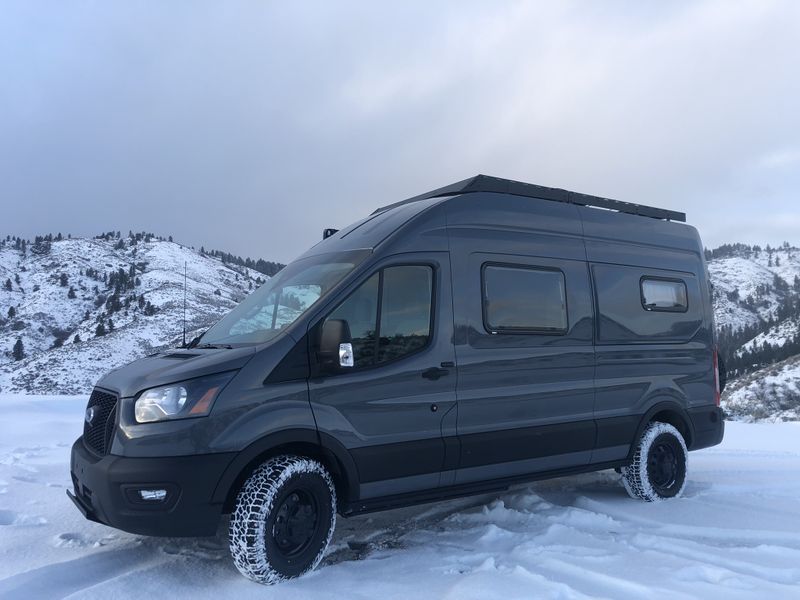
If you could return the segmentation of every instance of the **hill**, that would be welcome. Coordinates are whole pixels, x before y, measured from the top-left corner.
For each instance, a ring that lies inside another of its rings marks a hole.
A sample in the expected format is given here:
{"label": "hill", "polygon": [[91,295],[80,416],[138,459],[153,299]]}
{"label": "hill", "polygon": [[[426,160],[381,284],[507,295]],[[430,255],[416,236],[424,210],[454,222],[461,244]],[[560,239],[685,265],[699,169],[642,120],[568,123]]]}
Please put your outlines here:
{"label": "hill", "polygon": [[[212,255],[146,234],[125,237],[109,234],[95,238],[38,240],[24,245],[9,239],[0,244],[0,350],[0,387],[3,391],[48,394],[87,393],[102,374],[131,360],[181,342],[182,332],[185,264],[187,273],[186,318],[190,334],[208,327],[267,279],[267,275],[244,266],[221,260],[230,256],[219,253]],[[14,354],[20,340],[21,352]]]}

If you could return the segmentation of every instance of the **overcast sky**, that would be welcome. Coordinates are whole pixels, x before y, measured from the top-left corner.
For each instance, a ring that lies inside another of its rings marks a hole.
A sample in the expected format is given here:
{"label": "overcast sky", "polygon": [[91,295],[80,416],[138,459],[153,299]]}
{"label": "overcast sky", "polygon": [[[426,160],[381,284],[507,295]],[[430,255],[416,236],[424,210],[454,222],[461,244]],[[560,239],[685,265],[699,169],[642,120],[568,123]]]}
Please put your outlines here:
{"label": "overcast sky", "polygon": [[380,206],[480,173],[686,211],[709,247],[728,241],[800,243],[800,1],[626,2],[394,2],[231,2],[54,2],[25,0],[0,4],[0,233],[30,237],[46,231],[88,235],[110,230],[148,230],[188,244],[287,262],[318,240],[324,227],[342,227]]}

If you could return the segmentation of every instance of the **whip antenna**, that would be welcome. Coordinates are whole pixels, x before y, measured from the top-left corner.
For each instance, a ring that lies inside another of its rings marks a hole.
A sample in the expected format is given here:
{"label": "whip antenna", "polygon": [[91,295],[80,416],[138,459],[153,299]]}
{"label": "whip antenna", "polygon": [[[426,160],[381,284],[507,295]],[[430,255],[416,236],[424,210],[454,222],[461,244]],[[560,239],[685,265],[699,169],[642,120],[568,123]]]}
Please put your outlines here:
{"label": "whip antenna", "polygon": [[184,283],[183,314],[183,345],[182,347],[186,348],[186,315],[187,281],[187,263],[185,260],[184,265]]}

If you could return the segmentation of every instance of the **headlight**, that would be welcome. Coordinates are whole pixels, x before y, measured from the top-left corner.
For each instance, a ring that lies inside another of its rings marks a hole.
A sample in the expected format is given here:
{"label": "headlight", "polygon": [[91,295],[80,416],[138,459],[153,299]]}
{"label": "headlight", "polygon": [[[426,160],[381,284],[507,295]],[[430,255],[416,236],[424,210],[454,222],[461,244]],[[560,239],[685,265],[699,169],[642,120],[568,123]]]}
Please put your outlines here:
{"label": "headlight", "polygon": [[204,416],[208,415],[216,398],[225,386],[234,376],[235,372],[228,372],[149,389],[141,392],[135,403],[135,418],[138,423],[144,423]]}

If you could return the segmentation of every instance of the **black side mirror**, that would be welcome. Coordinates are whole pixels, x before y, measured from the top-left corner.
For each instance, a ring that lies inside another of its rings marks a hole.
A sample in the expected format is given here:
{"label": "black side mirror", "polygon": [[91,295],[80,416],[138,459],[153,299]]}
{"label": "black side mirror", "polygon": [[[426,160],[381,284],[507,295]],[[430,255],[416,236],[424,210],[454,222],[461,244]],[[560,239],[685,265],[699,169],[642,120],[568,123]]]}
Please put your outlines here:
{"label": "black side mirror", "polygon": [[354,366],[354,360],[349,325],[347,320],[331,319],[324,322],[320,335],[319,352],[320,366],[327,371],[337,371],[343,368],[349,368]]}

